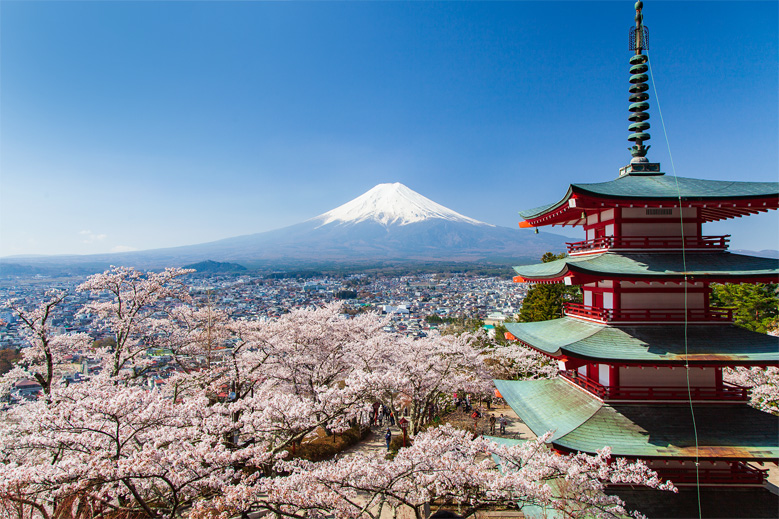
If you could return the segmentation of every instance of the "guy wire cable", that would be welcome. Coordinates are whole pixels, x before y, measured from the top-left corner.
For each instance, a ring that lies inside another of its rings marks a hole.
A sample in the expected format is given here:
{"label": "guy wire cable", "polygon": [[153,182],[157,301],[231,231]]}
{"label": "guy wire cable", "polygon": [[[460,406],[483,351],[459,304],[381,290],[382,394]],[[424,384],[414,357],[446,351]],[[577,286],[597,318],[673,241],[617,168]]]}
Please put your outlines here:
{"label": "guy wire cable", "polygon": [[682,247],[682,263],[684,275],[684,335],[685,369],[689,404],[692,421],[695,443],[695,464],[698,517],[702,519],[699,464],[699,446],[697,428],[691,392],[690,377],[690,370],[688,352],[688,283],[686,257],[686,250],[682,199],[668,137],[661,109],[652,67],[652,61],[647,48],[648,65],[659,116],[667,146],[673,176],[675,181],[679,206],[680,224]]}

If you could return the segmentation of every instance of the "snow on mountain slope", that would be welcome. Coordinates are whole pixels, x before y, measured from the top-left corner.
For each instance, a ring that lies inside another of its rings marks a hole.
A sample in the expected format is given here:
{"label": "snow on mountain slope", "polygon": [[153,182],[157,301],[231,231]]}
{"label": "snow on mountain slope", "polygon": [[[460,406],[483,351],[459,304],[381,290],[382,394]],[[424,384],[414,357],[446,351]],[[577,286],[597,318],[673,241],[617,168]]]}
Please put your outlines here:
{"label": "snow on mountain slope", "polygon": [[[399,183],[379,185],[355,199],[322,215],[291,226],[259,233],[232,237],[212,242],[171,248],[100,255],[76,256],[51,256],[12,262],[15,266],[52,264],[81,266],[82,270],[91,265],[129,265],[141,268],[155,268],[186,265],[203,261],[271,263],[279,267],[294,265],[330,263],[354,264],[358,262],[416,261],[477,262],[510,261],[516,264],[536,262],[546,251],[559,252],[565,250],[566,237],[545,233],[536,234],[519,229],[491,225],[462,215],[430,200]],[[0,268],[6,262],[0,258]]]}
{"label": "snow on mountain slope", "polygon": [[369,221],[374,221],[385,226],[394,225],[404,225],[420,222],[431,219],[438,219],[494,227],[494,226],[462,215],[439,204],[410,189],[401,183],[385,183],[376,186],[357,198],[310,220],[311,221],[321,221],[321,226],[333,223],[357,223]]}

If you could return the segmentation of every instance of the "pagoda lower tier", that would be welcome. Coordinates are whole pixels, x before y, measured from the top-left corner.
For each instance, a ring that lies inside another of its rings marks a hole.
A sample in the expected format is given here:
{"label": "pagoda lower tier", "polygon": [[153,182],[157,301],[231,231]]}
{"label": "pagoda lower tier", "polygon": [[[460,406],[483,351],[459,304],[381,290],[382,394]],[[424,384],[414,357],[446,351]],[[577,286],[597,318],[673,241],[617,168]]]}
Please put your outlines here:
{"label": "pagoda lower tier", "polygon": [[692,401],[698,403],[743,403],[749,400],[750,390],[723,380],[723,369],[727,367],[779,366],[779,338],[746,330],[732,325],[709,326],[705,325],[674,325],[660,326],[653,324],[630,326],[599,324],[571,317],[539,322],[506,324],[508,339],[517,341],[555,360],[560,370],[560,376],[601,400],[611,403]]}
{"label": "pagoda lower tier", "polygon": [[496,387],[507,403],[537,436],[553,432],[547,443],[560,452],[580,452],[593,454],[608,445],[614,456],[644,460],[664,478],[671,479],[675,484],[730,485],[758,486],[763,484],[766,471],[760,468],[763,462],[779,462],[779,417],[755,409],[745,404],[734,405],[677,403],[609,404],[563,378],[528,381],[495,381]]}

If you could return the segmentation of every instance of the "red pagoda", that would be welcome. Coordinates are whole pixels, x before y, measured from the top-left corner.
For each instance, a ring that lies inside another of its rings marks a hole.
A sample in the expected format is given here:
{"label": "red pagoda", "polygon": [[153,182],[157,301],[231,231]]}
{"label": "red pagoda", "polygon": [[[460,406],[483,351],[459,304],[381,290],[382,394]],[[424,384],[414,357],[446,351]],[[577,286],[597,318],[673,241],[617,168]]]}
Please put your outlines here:
{"label": "red pagoda", "polygon": [[516,267],[516,282],[561,283],[582,287],[583,304],[567,303],[562,318],[540,322],[507,324],[507,336],[556,360],[560,369],[558,378],[532,381],[496,381],[497,390],[537,436],[552,430],[551,446],[562,452],[594,452],[607,444],[616,456],[642,460],[677,485],[761,487],[767,474],[762,464],[779,461],[779,418],[748,406],[749,390],[723,381],[723,368],[738,366],[779,366],[779,338],[735,327],[731,311],[710,306],[711,283],[776,283],[779,279],[779,261],[730,253],[727,236],[703,235],[703,224],[779,208],[779,182],[712,181],[668,176],[646,158],[649,137],[646,38],[640,1],[636,3],[636,25],[631,34],[629,127],[632,159],[614,181],[571,185],[559,201],[520,213],[525,220],[519,226],[582,225],[586,240],[568,244],[568,257],[547,263]]}

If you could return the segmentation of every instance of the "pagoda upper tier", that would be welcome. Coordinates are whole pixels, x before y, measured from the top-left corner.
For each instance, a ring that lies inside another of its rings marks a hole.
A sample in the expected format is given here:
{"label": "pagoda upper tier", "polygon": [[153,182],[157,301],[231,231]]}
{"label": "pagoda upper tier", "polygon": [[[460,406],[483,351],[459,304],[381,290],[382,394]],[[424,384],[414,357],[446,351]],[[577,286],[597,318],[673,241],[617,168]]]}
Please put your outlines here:
{"label": "pagoda upper tier", "polygon": [[[623,168],[619,178],[607,182],[571,184],[565,196],[557,202],[519,212],[524,219],[519,227],[535,227],[547,225],[587,225],[589,216],[605,209],[666,208],[689,208],[693,211],[686,211],[680,216],[699,222],[710,222],[768,211],[779,208],[779,182],[743,182],[707,180],[667,176],[659,170],[659,164],[632,164]],[[653,216],[662,216],[664,212],[654,212]],[[659,171],[638,171],[644,169],[656,169]],[[677,225],[680,218],[676,215]]]}

